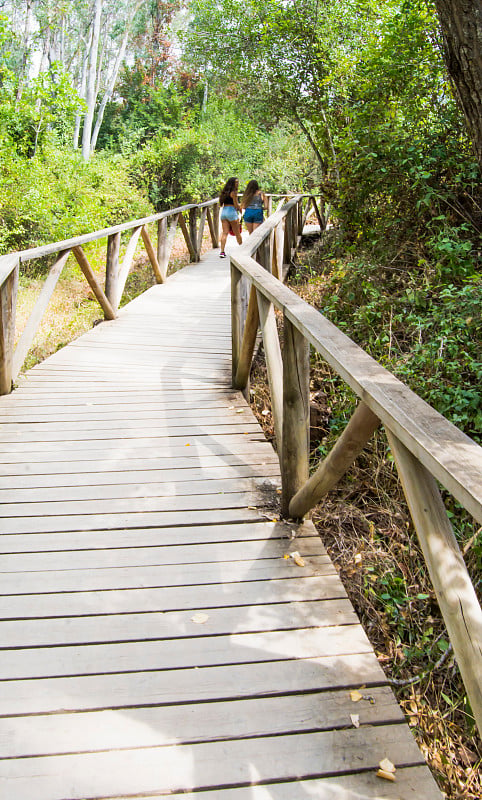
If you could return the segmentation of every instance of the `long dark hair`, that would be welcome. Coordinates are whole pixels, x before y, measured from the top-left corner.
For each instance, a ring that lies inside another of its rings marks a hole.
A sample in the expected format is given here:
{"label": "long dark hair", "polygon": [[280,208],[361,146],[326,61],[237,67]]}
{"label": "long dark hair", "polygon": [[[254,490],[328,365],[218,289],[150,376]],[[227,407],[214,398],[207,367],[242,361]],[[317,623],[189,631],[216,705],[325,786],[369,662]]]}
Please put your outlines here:
{"label": "long dark hair", "polygon": [[260,189],[259,185],[257,181],[253,179],[249,181],[247,185],[242,198],[241,203],[244,207],[248,206],[251,200],[259,189]]}
{"label": "long dark hair", "polygon": [[219,199],[220,205],[223,205],[228,197],[230,197],[232,192],[236,190],[236,183],[238,182],[238,178],[234,177],[230,177],[223,188],[220,194]]}

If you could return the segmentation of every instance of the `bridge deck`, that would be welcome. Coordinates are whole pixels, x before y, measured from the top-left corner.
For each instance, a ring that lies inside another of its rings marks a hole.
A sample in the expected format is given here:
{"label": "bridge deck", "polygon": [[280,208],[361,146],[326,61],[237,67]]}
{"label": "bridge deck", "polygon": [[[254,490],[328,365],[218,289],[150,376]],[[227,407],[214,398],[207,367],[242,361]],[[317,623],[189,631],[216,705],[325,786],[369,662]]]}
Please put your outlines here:
{"label": "bridge deck", "polygon": [[[242,397],[230,390],[229,265],[214,252],[126,306],[115,322],[102,324],[30,371],[20,389],[0,400],[1,599],[0,796],[6,800],[161,797],[231,800],[296,800],[304,798],[440,798],[439,794],[327,554],[310,523],[297,527],[272,520],[279,476],[276,456]],[[375,777],[378,762],[385,757],[398,765],[396,784]],[[283,555],[298,550],[306,560],[303,567]],[[362,687],[363,700],[352,702],[349,690]]]}

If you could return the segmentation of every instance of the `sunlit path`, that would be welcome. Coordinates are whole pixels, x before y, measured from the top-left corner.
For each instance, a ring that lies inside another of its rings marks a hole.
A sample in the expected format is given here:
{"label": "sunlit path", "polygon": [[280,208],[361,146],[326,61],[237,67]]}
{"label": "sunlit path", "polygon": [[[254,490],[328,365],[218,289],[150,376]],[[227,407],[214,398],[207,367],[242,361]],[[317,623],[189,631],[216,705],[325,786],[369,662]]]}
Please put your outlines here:
{"label": "sunlit path", "polygon": [[[30,371],[18,390],[0,399],[2,597],[1,602],[1,797],[10,800],[80,800],[84,798],[169,797],[230,800],[270,800],[441,797],[335,571],[311,523],[298,526],[277,521],[279,470],[276,456],[241,394],[231,391],[229,259],[221,260],[217,249],[125,306],[116,320],[102,324]],[[397,766],[396,784],[375,776],[380,760],[387,758]],[[349,693],[363,686],[359,703]],[[300,567],[289,554],[301,555]]]}

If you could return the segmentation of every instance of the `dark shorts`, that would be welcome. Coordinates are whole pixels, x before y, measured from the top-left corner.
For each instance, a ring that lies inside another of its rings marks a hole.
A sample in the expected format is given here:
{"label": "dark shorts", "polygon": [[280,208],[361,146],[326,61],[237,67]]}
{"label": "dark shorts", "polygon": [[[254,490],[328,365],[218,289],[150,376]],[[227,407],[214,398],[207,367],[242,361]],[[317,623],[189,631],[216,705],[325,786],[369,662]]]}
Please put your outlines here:
{"label": "dark shorts", "polygon": [[262,209],[253,209],[247,208],[244,215],[244,219],[246,223],[262,223],[264,218]]}

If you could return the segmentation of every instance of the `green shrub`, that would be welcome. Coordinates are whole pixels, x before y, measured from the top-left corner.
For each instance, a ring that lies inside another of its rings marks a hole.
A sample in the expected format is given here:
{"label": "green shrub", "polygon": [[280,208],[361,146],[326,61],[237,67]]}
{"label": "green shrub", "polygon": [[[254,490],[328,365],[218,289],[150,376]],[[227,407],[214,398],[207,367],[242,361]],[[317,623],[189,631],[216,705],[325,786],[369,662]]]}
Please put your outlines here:
{"label": "green shrub", "polygon": [[97,154],[87,163],[82,160],[79,153],[48,144],[35,158],[26,159],[4,142],[0,147],[0,253],[37,246],[41,244],[60,240],[152,213],[152,208],[140,191],[136,189],[128,177],[126,163],[120,156]]}

